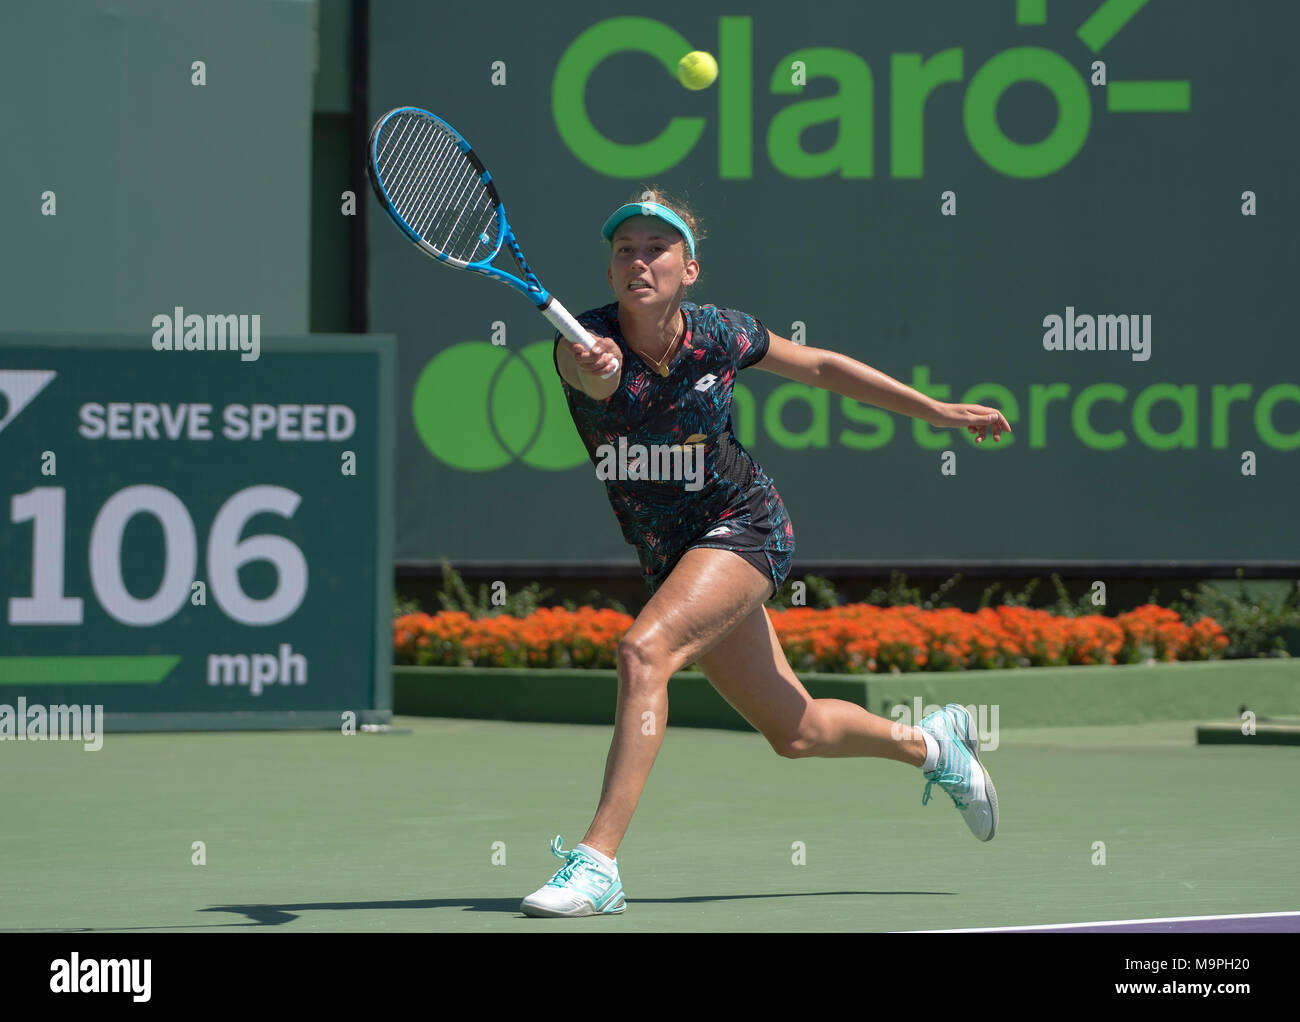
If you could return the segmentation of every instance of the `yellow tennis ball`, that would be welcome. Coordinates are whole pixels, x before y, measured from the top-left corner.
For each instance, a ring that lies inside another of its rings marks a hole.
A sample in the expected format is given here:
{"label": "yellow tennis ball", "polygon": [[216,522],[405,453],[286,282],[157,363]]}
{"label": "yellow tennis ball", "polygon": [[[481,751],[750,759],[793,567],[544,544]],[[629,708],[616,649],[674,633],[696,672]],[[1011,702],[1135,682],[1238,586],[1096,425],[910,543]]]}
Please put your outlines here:
{"label": "yellow tennis ball", "polygon": [[717,62],[712,55],[704,51],[692,51],[683,57],[678,63],[678,78],[688,89],[699,90],[706,88],[714,82],[718,73]]}

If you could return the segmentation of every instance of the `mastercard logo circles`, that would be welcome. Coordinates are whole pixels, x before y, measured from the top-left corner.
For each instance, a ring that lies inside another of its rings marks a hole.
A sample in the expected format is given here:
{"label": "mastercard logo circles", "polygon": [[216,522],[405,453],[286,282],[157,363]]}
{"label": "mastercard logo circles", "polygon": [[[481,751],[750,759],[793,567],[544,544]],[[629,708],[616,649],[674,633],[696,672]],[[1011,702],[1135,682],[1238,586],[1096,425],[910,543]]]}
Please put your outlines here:
{"label": "mastercard logo circles", "polygon": [[421,373],[414,390],[412,414],[416,430],[427,450],[445,464],[463,471],[484,472],[499,469],[517,460],[538,470],[565,471],[588,461],[587,453],[575,429],[562,391],[552,363],[553,341],[546,340],[516,351],[482,342],[465,342],[449,347],[430,360]]}

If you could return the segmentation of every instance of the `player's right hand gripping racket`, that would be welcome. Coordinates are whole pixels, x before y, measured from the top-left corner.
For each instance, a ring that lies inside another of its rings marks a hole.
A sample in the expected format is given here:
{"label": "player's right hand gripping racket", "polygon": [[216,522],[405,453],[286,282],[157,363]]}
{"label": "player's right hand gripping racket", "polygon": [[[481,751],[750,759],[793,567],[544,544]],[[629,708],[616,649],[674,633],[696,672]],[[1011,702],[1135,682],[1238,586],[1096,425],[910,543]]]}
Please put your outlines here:
{"label": "player's right hand gripping racket", "polygon": [[[436,115],[416,107],[402,107],[386,112],[375,124],[369,138],[367,172],[376,195],[398,227],[422,251],[449,266],[478,272],[511,286],[523,293],[564,336],[591,349],[594,340],[570,313],[542,285],[525,260],[488,171],[463,136]],[[504,246],[509,249],[522,277],[490,265]],[[617,366],[601,378],[614,376]]]}

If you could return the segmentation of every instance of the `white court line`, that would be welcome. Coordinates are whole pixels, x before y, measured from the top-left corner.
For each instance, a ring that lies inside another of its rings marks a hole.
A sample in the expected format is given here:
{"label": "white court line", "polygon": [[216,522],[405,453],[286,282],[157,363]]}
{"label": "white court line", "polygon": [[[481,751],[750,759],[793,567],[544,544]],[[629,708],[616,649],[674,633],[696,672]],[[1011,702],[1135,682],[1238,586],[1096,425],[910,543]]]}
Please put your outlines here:
{"label": "white court line", "polygon": [[1071,923],[983,928],[948,929],[911,931],[892,931],[902,933],[982,933],[1066,929],[1099,926],[1116,926],[1146,924],[1255,918],[1268,918],[1300,916],[1300,912],[1292,911],[1253,913],[1136,919],[1129,919]]}

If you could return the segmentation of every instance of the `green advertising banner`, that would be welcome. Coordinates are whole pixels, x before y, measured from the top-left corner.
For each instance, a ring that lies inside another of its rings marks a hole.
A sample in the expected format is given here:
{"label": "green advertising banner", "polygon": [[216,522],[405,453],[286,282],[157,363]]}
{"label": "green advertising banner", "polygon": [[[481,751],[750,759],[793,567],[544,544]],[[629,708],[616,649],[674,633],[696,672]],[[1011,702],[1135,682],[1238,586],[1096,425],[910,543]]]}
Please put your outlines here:
{"label": "green advertising banner", "polygon": [[[651,183],[687,198],[706,226],[692,301],[746,310],[779,336],[856,359],[941,400],[1003,409],[1014,434],[986,444],[752,368],[736,379],[734,431],[775,482],[794,522],[795,564],[897,561],[1300,561],[1296,522],[1300,444],[1300,360],[1288,298],[1298,271],[1295,192],[1285,174],[1300,152],[1279,108],[1300,8],[1281,4],[1188,4],[1170,0],[831,3],[760,0],[724,8],[667,0],[650,13],[623,17],[602,4],[461,8],[450,25],[437,5],[371,5],[369,116],[406,104],[429,108],[462,131],[487,164],[529,260],[543,282],[575,313],[611,302],[602,220]],[[637,569],[571,422],[552,363],[549,325],[508,289],[439,267],[414,252],[377,208],[370,218],[370,327],[398,334],[396,561],[616,562]],[[710,87],[690,92],[675,77],[677,61],[691,49],[714,53],[721,73]]]}
{"label": "green advertising banner", "polygon": [[386,722],[391,714],[391,409],[393,338],[384,336],[261,338],[251,318],[189,315],[158,316],[153,336],[0,334],[0,730],[13,707],[100,706],[108,728],[336,727]]}

